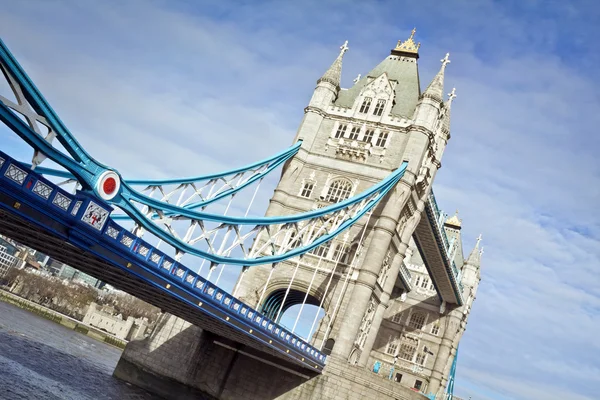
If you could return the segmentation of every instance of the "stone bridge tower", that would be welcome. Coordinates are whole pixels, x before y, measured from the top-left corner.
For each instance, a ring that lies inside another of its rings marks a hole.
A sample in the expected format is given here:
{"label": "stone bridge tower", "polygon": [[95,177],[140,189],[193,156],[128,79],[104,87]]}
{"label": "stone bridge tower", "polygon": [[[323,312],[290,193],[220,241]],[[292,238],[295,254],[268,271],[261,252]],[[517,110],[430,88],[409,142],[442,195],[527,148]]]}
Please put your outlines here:
{"label": "stone bridge tower", "polygon": [[[304,303],[322,307],[326,314],[313,331],[312,343],[325,348],[332,356],[363,367],[372,365],[378,361],[395,365],[397,371],[403,366],[411,373],[396,372],[396,378],[409,386],[435,393],[445,384],[455,345],[450,344],[447,354],[437,354],[446,313],[455,313],[460,324],[462,311],[440,310],[441,302],[435,295],[434,283],[430,281],[412,236],[421,219],[443,153],[450,136],[450,109],[454,94],[454,89],[447,102],[443,101],[444,75],[449,59],[447,54],[441,62],[441,68],[425,90],[421,92],[417,61],[420,44],[414,43],[414,29],[409,39],[399,43],[384,60],[363,77],[359,75],[350,89],[340,89],[342,61],[348,47],[346,41],[334,62],[319,80],[294,140],[303,140],[301,150],[285,167],[267,212],[269,216],[294,214],[341,201],[379,182],[407,160],[408,166],[406,173],[395,189],[369,217],[365,216],[346,236],[339,237],[303,256],[280,264],[248,268],[238,282],[236,296],[275,319],[292,306]],[[460,231],[450,220],[445,232],[453,237],[453,246],[458,264],[463,265]],[[407,336],[403,331],[423,328],[415,318],[424,316],[432,340],[414,339],[413,331]],[[413,269],[416,277],[403,283],[400,277],[410,275]],[[407,301],[407,293],[412,286],[418,287]],[[473,297],[479,280],[472,278]],[[457,341],[457,335],[452,335],[451,342]],[[402,308],[408,310],[405,316],[400,312]],[[412,308],[411,303],[423,303]]]}
{"label": "stone bridge tower", "polygon": [[[450,110],[455,90],[444,103],[444,73],[449,62],[448,55],[441,60],[441,69],[422,92],[418,72],[419,44],[414,42],[414,29],[408,40],[399,43],[384,60],[348,89],[340,89],[343,54],[349,49],[346,42],[328,70],[319,79],[294,141],[303,141],[298,154],[286,164],[267,211],[269,216],[294,214],[342,201],[378,183],[405,162],[409,165],[400,181],[375,209],[342,235],[302,256],[279,264],[245,267],[232,294],[277,322],[294,305],[310,304],[323,308],[325,316],[307,333],[313,344],[329,355],[322,374],[314,374],[257,353],[235,342],[235,338],[222,337],[166,313],[148,339],[129,342],[113,375],[170,398],[201,398],[205,394],[221,399],[359,399],[364,398],[425,400],[424,392],[441,398],[480,281],[480,240],[466,261],[463,256],[460,221],[456,215],[449,219],[438,210],[431,188],[450,134]],[[280,246],[303,237],[285,237]]]}

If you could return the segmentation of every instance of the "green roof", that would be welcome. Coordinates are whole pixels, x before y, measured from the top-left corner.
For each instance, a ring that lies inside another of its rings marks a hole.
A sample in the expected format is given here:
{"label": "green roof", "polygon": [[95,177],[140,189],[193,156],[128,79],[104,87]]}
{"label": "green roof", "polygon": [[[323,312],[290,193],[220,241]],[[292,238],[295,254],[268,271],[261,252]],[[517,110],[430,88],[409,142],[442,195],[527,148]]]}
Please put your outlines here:
{"label": "green roof", "polygon": [[391,115],[412,118],[421,92],[416,59],[412,57],[402,57],[390,55],[348,90],[342,90],[333,105],[350,108],[364,87],[374,79],[378,77],[383,73],[387,73],[388,79],[397,82],[395,89],[395,103],[391,111]]}

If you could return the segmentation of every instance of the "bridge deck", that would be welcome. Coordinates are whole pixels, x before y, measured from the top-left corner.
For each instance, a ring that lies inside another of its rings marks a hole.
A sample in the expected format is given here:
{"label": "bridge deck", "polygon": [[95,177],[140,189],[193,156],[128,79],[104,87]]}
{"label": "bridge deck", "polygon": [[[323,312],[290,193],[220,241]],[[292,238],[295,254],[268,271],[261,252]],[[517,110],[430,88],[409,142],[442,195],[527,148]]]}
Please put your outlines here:
{"label": "bridge deck", "polygon": [[[80,224],[61,217],[61,212],[49,211],[48,204],[56,195],[58,188],[49,182],[42,180],[54,190],[46,200],[38,199],[32,190],[40,176],[28,170],[27,176],[19,186],[8,180],[6,173],[9,163],[18,164],[0,152],[4,166],[0,165],[0,232],[14,239],[110,284],[208,331],[259,351],[268,359],[280,359],[289,368],[290,363],[303,371],[321,372],[325,364],[325,357],[314,348],[264,317],[251,308],[217,287],[196,276],[178,263],[170,268],[159,268],[159,263],[151,264],[150,259],[153,248],[142,240],[139,247],[134,243],[124,251],[116,251],[104,242],[109,235],[100,233],[100,240],[94,237],[94,232]],[[148,255],[140,255],[142,246],[147,247]],[[104,228],[119,226],[109,220]],[[73,204],[67,209],[72,212]]]}

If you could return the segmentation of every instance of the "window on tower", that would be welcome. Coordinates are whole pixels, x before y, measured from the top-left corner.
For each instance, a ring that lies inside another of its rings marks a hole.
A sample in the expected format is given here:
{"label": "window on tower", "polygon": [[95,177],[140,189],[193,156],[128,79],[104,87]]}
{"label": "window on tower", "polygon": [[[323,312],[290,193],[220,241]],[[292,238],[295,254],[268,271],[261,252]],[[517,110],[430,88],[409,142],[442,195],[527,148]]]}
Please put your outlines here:
{"label": "window on tower", "polygon": [[386,146],[389,135],[389,132],[381,132],[378,137],[376,143],[376,147],[384,147]]}
{"label": "window on tower", "polygon": [[422,353],[418,353],[416,359],[416,363],[420,365],[424,365],[425,363],[426,355]]}
{"label": "window on tower", "polygon": [[312,250],[311,249],[311,253],[319,257],[324,257],[328,254],[330,247],[330,242],[327,242],[319,246]]}
{"label": "window on tower", "polygon": [[306,198],[310,198],[311,195],[314,188],[314,182],[306,182],[302,188],[300,195],[302,197]]}
{"label": "window on tower", "polygon": [[396,355],[397,349],[398,349],[397,340],[398,336],[393,334],[389,336],[388,342],[386,346],[385,353],[386,353],[390,355]]}
{"label": "window on tower", "polygon": [[424,313],[418,312],[416,312],[411,315],[408,325],[412,328],[419,330],[420,330],[424,327],[426,317]]}
{"label": "window on tower", "polygon": [[342,244],[336,244],[333,255],[332,259],[335,261],[339,261],[338,260],[343,262],[342,259],[341,255],[342,255],[345,249],[345,246]]}
{"label": "window on tower", "polygon": [[345,200],[349,197],[352,190],[352,183],[344,179],[338,179],[340,180],[333,181],[329,187],[325,200],[330,202],[335,203]]}
{"label": "window on tower", "polygon": [[410,361],[412,361],[416,351],[417,344],[417,340],[408,337],[404,337],[404,338],[401,344],[398,356],[403,359]]}
{"label": "window on tower", "polygon": [[372,130],[366,130],[364,135],[363,138],[363,142],[367,143],[371,143],[372,140],[374,136],[374,130],[370,129]]}
{"label": "window on tower", "polygon": [[361,113],[367,113],[371,105],[372,100],[373,99],[369,97],[365,97],[359,111]]}
{"label": "window on tower", "polygon": [[429,283],[429,279],[428,277],[424,277],[422,283],[421,282],[421,287],[426,289]]}
{"label": "window on tower", "polygon": [[379,99],[377,102],[373,112],[373,115],[377,116],[381,116],[385,107],[386,101],[387,100]]}
{"label": "window on tower", "polygon": [[339,138],[343,137],[347,128],[347,125],[345,124],[340,124],[335,134],[335,138]]}
{"label": "window on tower", "polygon": [[440,328],[439,323],[435,323],[432,327],[431,330],[431,334],[436,335],[440,334],[439,333]]}
{"label": "window on tower", "polygon": [[400,312],[398,312],[392,316],[391,321],[395,323],[399,323],[401,322],[402,312],[398,311]]}
{"label": "window on tower", "polygon": [[351,131],[349,137],[350,140],[357,140],[360,131],[360,127],[354,126]]}

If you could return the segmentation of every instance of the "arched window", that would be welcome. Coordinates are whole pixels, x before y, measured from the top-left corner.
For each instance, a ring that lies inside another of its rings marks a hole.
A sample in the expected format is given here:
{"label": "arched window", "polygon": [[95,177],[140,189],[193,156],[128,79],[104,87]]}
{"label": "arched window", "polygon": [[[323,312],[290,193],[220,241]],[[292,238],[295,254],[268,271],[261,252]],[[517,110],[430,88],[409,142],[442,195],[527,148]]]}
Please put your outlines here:
{"label": "arched window", "polygon": [[424,326],[426,317],[424,313],[418,312],[416,312],[411,315],[409,322],[409,327],[419,330]]}
{"label": "arched window", "polygon": [[300,195],[302,197],[306,198],[310,198],[312,194],[312,192],[314,188],[314,182],[310,181],[306,182],[305,182],[301,190]]}
{"label": "arched window", "polygon": [[371,97],[365,97],[363,102],[360,108],[359,112],[362,113],[367,113],[371,105],[372,99]]}
{"label": "arched window", "polygon": [[399,358],[407,360],[412,361],[416,351],[417,345],[417,340],[412,338],[404,337],[400,346],[399,352],[398,354]]}
{"label": "arched window", "polygon": [[350,195],[352,190],[352,183],[344,179],[340,179],[332,182],[329,187],[325,200],[330,202],[337,203],[347,199]]}

